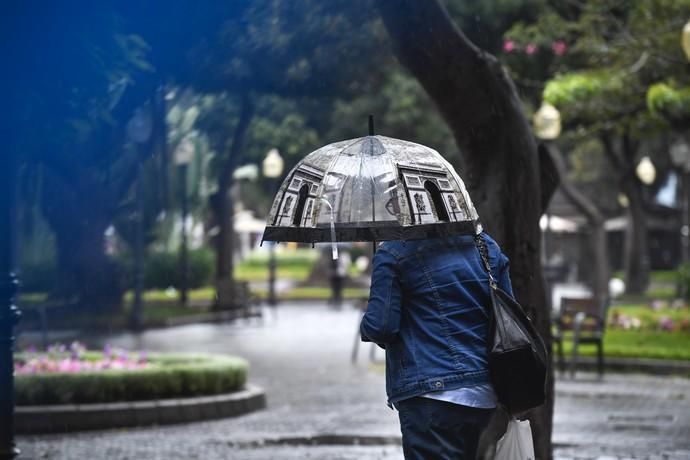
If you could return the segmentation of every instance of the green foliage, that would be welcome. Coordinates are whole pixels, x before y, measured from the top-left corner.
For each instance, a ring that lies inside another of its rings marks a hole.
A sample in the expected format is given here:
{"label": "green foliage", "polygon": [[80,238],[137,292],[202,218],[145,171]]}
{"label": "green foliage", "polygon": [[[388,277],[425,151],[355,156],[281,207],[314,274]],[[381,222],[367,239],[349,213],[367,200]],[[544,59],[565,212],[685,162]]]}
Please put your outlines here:
{"label": "green foliage", "polygon": [[473,43],[493,54],[501,50],[503,34],[515,23],[519,21],[527,22],[535,20],[539,13],[543,8],[544,0],[495,0],[487,1],[449,0],[445,2],[449,13],[463,32]]}
{"label": "green foliage", "polygon": [[683,123],[690,122],[690,87],[677,88],[670,84],[666,83],[658,83],[649,87],[647,94],[647,106],[651,113],[664,119],[672,123]]}
{"label": "green foliage", "polygon": [[[281,279],[289,279],[299,281],[306,279],[310,273],[318,257],[318,252],[310,250],[297,250],[299,251],[279,252],[276,255],[276,276]],[[238,265],[235,272],[236,279],[246,281],[267,280],[269,275],[269,256],[266,252],[261,254],[253,254]]]}
{"label": "green foliage", "polygon": [[57,278],[57,270],[54,263],[46,262],[38,262],[40,263],[26,264],[23,265],[19,274],[21,282],[21,290],[24,292],[50,292],[53,288]]}
{"label": "green foliage", "polygon": [[506,53],[507,60],[518,81],[533,87],[546,80],[553,79],[545,85],[544,99],[552,101],[561,111],[567,127],[586,129],[592,132],[628,128],[637,139],[660,128],[649,116],[645,99],[648,87],[671,77],[681,82],[688,82],[688,75],[680,45],[680,32],[686,21],[690,0],[641,0],[627,3],[616,0],[594,0],[567,4],[550,3],[544,6],[536,21],[517,23],[505,36],[519,47],[530,42],[540,50],[559,39],[566,45],[561,55],[540,64],[538,52],[531,55],[517,52]]}
{"label": "green foliage", "polygon": [[[144,275],[144,281],[146,289],[164,289],[171,286],[176,287],[180,286],[181,273],[180,272],[180,257],[178,253],[162,252],[153,252],[146,256]],[[188,252],[188,288],[199,288],[208,285],[211,281],[215,263],[214,254],[209,248],[195,249]]]}
{"label": "green foliage", "polygon": [[[277,252],[276,257],[277,263],[282,267],[292,266],[293,267],[311,267],[318,260],[318,251],[306,249],[302,249],[300,250],[293,250],[282,252]],[[242,266],[247,267],[266,266],[269,260],[269,256],[268,251],[258,253],[254,253],[241,263]]]}
{"label": "green foliage", "polygon": [[609,71],[594,70],[590,71],[575,72],[557,76],[546,83],[543,93],[543,100],[557,107],[566,125],[573,126],[586,126],[592,129],[602,129],[609,130],[614,128],[614,122],[623,125],[639,124],[639,120],[647,114],[640,111],[640,102],[635,96],[631,97],[630,88],[637,83],[626,73],[616,73]]}
{"label": "green foliage", "polygon": [[[121,371],[117,370],[77,373],[31,374],[22,374],[15,376],[15,396],[17,405],[82,404],[144,400],[211,395],[236,391],[242,388],[247,381],[248,363],[239,357],[216,355],[161,355],[150,356],[151,366],[145,369]],[[26,357],[20,353],[15,355],[15,359],[22,359]]]}
{"label": "green foliage", "polygon": [[337,100],[330,115],[330,128],[325,136],[330,141],[366,136],[366,121],[369,114],[375,115],[375,129],[377,134],[399,138],[427,145],[437,150],[456,167],[460,159],[459,150],[451,132],[432,101],[418,82],[403,69],[398,67],[392,67],[380,91],[362,94],[354,98]]}
{"label": "green foliage", "polygon": [[623,76],[606,74],[595,72],[569,74],[557,77],[551,80],[546,84],[543,95],[545,101],[560,107],[567,107],[575,105],[587,103],[592,99],[600,98],[613,99],[620,96],[623,89]]}

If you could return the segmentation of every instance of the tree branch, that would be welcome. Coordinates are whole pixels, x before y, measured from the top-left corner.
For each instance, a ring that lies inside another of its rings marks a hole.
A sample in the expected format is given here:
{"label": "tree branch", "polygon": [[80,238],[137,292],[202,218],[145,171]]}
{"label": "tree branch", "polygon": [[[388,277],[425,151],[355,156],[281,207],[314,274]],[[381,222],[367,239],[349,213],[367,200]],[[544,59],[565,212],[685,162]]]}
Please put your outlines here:
{"label": "tree branch", "polygon": [[539,144],[540,156],[549,156],[560,178],[560,187],[566,197],[580,212],[584,214],[592,230],[590,239],[592,248],[592,256],[594,263],[593,293],[602,308],[608,300],[608,282],[610,274],[606,234],[604,227],[605,217],[591,200],[579,190],[567,178],[567,170],[563,156],[554,144],[548,146],[544,144]]}
{"label": "tree branch", "polygon": [[602,132],[599,136],[601,142],[604,148],[604,152],[606,156],[612,165],[617,171],[621,171],[624,167],[624,163],[621,157],[617,153],[612,141],[611,135],[607,132]]}
{"label": "tree branch", "polygon": [[232,176],[235,170],[241,161],[246,133],[254,112],[254,107],[250,94],[246,92],[241,95],[241,106],[239,119],[233,134],[232,143],[225,160],[218,181],[219,191],[225,194],[232,183]]}

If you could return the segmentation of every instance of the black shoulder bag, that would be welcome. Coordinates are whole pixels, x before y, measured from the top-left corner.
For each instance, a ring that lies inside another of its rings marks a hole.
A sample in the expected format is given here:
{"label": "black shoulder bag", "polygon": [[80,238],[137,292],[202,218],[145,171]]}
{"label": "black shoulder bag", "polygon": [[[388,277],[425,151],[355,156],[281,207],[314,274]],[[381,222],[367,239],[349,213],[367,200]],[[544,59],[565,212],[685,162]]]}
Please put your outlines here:
{"label": "black shoulder bag", "polygon": [[498,287],[491,270],[486,243],[481,234],[475,237],[476,244],[489,277],[491,304],[488,344],[489,348],[489,366],[491,381],[499,402],[512,416],[541,405],[546,401],[547,354],[544,342],[518,302],[510,295]]}

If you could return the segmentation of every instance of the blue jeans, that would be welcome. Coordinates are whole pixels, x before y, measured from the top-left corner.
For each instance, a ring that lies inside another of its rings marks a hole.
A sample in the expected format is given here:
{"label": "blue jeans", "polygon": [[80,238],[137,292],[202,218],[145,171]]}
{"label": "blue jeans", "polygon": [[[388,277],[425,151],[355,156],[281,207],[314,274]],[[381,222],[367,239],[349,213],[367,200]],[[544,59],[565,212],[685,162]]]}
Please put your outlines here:
{"label": "blue jeans", "polygon": [[414,397],[397,403],[401,427],[404,456],[406,460],[474,460],[476,457],[479,437],[484,429],[488,424],[494,409],[479,409],[422,397]]}

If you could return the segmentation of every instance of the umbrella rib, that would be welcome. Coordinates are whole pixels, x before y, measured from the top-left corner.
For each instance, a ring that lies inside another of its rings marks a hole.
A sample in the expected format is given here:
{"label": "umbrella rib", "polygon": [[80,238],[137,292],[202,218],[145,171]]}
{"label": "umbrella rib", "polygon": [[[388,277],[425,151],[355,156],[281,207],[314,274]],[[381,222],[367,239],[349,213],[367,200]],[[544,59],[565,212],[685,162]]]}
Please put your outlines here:
{"label": "umbrella rib", "polygon": [[[357,138],[353,140],[353,141],[337,151],[334,156],[329,165],[324,175],[324,179],[332,171],[333,167],[340,155],[345,151],[354,145],[358,142],[361,142],[363,138]],[[337,208],[339,213],[341,207],[344,194],[342,192],[344,187],[347,180],[345,179],[342,183],[340,188],[338,191],[339,199],[339,203]],[[352,206],[350,206],[350,212],[349,217],[351,221],[351,214]],[[321,192],[321,196],[323,196],[323,189]]]}

